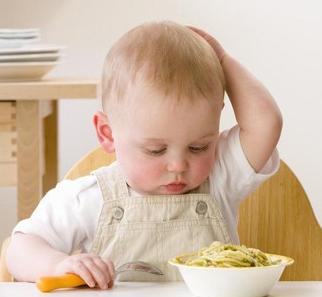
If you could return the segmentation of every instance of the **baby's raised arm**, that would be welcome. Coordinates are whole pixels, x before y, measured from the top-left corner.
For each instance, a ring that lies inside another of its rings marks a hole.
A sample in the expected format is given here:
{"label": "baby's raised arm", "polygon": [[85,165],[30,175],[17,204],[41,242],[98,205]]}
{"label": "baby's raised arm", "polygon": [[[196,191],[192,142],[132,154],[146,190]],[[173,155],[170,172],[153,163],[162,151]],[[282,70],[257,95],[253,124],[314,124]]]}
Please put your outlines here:
{"label": "baby's raised arm", "polygon": [[47,241],[36,235],[20,233],[15,233],[12,238],[7,251],[7,264],[9,270],[16,280],[34,282],[40,277],[48,275],[59,275],[67,273],[74,273],[78,275],[91,287],[97,285],[102,289],[106,289],[113,286],[114,273],[114,267],[112,261],[104,260],[97,255],[86,253],[71,255],[58,251],[51,247]]}
{"label": "baby's raised arm", "polygon": [[216,39],[200,29],[189,27],[195,32],[201,36],[212,46],[220,60],[224,73],[226,81],[226,90],[233,107],[237,122],[240,128],[240,141],[244,152],[249,162],[255,171],[259,172],[267,162],[278,142],[282,128],[282,117],[279,109],[272,96],[259,80],[257,79],[238,62],[225,51]]}

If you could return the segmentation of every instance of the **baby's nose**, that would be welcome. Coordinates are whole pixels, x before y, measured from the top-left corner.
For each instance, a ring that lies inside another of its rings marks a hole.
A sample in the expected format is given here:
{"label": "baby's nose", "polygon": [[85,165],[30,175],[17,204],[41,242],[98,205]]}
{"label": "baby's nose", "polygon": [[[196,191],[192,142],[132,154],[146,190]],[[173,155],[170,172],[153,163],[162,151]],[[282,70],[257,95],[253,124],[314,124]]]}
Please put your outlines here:
{"label": "baby's nose", "polygon": [[167,166],[167,170],[170,172],[180,173],[186,171],[188,167],[188,163],[186,159],[181,157],[177,157],[170,160],[169,161]]}

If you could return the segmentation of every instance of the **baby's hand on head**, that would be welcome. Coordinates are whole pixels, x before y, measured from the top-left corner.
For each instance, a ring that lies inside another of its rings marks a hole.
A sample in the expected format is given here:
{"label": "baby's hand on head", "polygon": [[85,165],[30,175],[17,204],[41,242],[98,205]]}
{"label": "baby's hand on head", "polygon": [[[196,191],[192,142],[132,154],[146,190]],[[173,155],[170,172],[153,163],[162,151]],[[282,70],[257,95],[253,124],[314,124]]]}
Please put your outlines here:
{"label": "baby's hand on head", "polygon": [[114,266],[111,260],[104,260],[99,256],[94,254],[86,253],[77,254],[67,257],[57,264],[55,269],[55,273],[58,274],[73,273],[79,275],[86,283],[89,287],[93,287],[96,285],[101,289],[107,289],[112,287],[115,273]]}
{"label": "baby's hand on head", "polygon": [[199,35],[208,42],[208,43],[213,49],[217,55],[219,59],[219,60],[221,63],[223,59],[226,54],[227,54],[223,47],[221,45],[215,38],[204,31],[195,27],[191,26],[186,26],[190,29]]}

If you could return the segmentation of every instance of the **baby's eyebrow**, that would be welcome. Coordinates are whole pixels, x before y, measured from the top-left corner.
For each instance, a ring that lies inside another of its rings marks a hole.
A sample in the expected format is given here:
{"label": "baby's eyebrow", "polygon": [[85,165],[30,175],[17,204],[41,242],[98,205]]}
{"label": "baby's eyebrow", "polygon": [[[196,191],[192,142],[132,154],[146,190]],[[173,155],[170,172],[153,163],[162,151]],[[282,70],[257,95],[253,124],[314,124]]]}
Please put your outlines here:
{"label": "baby's eyebrow", "polygon": [[200,137],[201,138],[198,138],[191,142],[194,143],[200,141],[202,141],[206,139],[206,140],[210,138],[214,138],[215,137],[215,133],[209,133],[205,135]]}
{"label": "baby's eyebrow", "polygon": [[141,140],[136,142],[138,146],[139,145],[140,146],[148,144],[155,144],[159,145],[158,144],[162,145],[162,144],[166,143],[167,140],[162,138],[155,138],[151,137],[153,138],[142,138]]}
{"label": "baby's eyebrow", "polygon": [[162,144],[166,142],[167,140],[168,139],[158,138],[143,138],[142,144],[143,143],[149,143],[158,144]]}
{"label": "baby's eyebrow", "polygon": [[143,140],[147,140],[156,141],[160,141],[158,140],[162,141],[166,139],[161,138],[143,138]]}
{"label": "baby's eyebrow", "polygon": [[215,135],[214,133],[209,133],[199,138],[198,139],[198,140],[201,139],[212,137],[216,136]]}
{"label": "baby's eyebrow", "polygon": [[[143,138],[143,143],[153,143],[162,144],[168,141],[167,140],[166,138],[159,138],[149,137],[147,138]],[[213,132],[209,133],[208,133],[198,138],[193,141],[194,142],[208,138],[213,137],[215,137],[215,133],[211,133]]]}

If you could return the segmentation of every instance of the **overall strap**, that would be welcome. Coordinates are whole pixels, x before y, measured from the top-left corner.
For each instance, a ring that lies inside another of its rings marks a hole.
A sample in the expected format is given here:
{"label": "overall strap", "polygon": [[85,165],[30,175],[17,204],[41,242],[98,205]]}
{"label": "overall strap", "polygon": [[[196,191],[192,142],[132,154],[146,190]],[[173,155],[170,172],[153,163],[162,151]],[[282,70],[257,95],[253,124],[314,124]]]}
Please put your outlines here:
{"label": "overall strap", "polygon": [[116,200],[122,197],[128,197],[129,193],[127,185],[123,175],[122,175],[118,164],[115,162],[110,165],[106,167],[102,167],[92,172],[91,174],[95,175],[97,180],[98,185],[101,191],[102,195],[104,201],[111,200]]}

